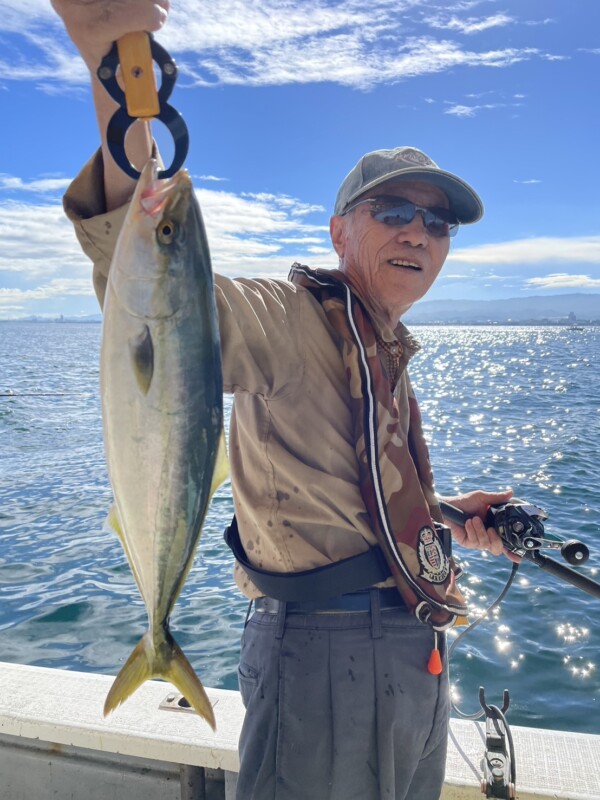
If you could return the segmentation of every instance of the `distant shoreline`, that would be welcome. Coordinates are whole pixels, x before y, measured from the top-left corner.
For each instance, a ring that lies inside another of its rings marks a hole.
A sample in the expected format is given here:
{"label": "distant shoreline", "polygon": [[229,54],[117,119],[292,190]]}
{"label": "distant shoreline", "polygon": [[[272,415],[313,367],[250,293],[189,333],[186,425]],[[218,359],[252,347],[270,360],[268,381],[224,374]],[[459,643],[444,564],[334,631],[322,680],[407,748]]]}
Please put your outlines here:
{"label": "distant shoreline", "polygon": [[[481,321],[448,321],[442,320],[420,321],[407,321],[406,323],[410,328],[419,327],[535,327],[558,327],[575,330],[600,327],[600,320],[589,321],[587,320],[574,322],[570,321],[561,321],[532,319],[516,321],[507,320]],[[52,324],[101,324],[102,318],[88,318],[30,318],[4,319],[0,318],[0,323],[19,324],[33,323]]]}

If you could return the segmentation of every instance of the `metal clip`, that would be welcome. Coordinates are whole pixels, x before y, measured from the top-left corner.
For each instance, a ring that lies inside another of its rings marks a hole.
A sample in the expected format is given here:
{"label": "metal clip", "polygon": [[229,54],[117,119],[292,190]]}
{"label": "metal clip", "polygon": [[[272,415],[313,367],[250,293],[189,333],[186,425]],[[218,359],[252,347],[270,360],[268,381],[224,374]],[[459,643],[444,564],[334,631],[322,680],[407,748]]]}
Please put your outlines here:
{"label": "metal clip", "polygon": [[[117,165],[130,177],[138,179],[141,173],[128,159],[125,150],[125,138],[129,128],[138,119],[156,119],[163,123],[171,133],[174,143],[174,155],[171,165],[158,173],[158,178],[168,178],[175,174],[185,161],[189,147],[189,136],[187,127],[180,113],[166,102],[174,87],[177,76],[177,66],[166,50],[156,42],[150,34],[141,34],[149,46],[149,55],[140,40],[124,38],[114,43],[110,51],[103,59],[97,72],[98,78],[110,95],[120,106],[109,122],[106,135],[109,150]],[[162,78],[160,87],[156,93],[152,60],[158,64]],[[116,76],[120,64],[122,69],[125,92],[120,88]],[[140,34],[131,34],[137,38]]]}
{"label": "metal clip", "polygon": [[516,797],[514,754],[509,730],[504,715],[508,709],[510,700],[508,691],[504,689],[502,709],[486,705],[483,686],[479,688],[479,701],[486,715],[486,732],[485,753],[481,763],[483,774],[481,785],[481,792],[488,798],[504,798],[504,800],[512,800]]}

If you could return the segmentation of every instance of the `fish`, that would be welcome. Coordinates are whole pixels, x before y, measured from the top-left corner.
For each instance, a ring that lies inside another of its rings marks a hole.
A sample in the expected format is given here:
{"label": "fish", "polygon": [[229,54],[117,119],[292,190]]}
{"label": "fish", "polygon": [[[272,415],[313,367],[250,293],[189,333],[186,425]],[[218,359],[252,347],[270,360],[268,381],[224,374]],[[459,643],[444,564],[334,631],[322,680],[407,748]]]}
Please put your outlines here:
{"label": "fish", "polygon": [[218,321],[210,254],[201,212],[188,172],[182,169],[169,179],[159,179],[156,159],[150,159],[141,174],[114,249],[104,302],[100,367],[100,389],[106,462],[114,500],[108,521],[120,538],[148,614],[148,629],[117,675],[105,700],[104,716],[114,710],[151,677],[170,681],[185,697],[191,706],[215,729],[214,711],[202,684],[169,629],[169,617],[192,564],[211,495],[228,475],[223,428],[223,394]]}

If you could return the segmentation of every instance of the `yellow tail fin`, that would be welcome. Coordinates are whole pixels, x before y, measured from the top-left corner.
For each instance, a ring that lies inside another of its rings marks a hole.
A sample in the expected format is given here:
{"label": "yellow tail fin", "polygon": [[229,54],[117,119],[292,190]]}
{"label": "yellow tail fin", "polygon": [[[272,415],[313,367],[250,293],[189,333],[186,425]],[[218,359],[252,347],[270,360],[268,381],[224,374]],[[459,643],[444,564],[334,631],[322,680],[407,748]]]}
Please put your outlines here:
{"label": "yellow tail fin", "polygon": [[105,701],[104,710],[105,716],[114,710],[136,691],[145,681],[154,678],[161,678],[170,682],[182,693],[197,713],[207,721],[214,730],[216,725],[212,706],[201,683],[183,652],[169,632],[165,630],[165,639],[155,647],[149,631],[144,635],[133,651],[113,682]]}
{"label": "yellow tail fin", "polygon": [[217,729],[212,706],[203,686],[183,652],[171,637],[171,645],[173,655],[161,676],[177,687],[197,713],[207,721],[213,730]]}

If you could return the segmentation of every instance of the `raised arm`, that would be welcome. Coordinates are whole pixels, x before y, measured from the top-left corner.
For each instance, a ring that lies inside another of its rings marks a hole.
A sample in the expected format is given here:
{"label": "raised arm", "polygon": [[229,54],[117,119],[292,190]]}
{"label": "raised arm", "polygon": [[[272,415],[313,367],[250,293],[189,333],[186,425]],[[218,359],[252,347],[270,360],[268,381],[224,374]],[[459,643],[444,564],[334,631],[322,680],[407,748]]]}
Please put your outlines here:
{"label": "raised arm", "polygon": [[[74,0],[51,0],[53,8],[62,19],[68,33],[90,71],[93,94],[103,153],[106,212],[118,207],[129,201],[136,182],[126,175],[115,163],[107,148],[106,137],[107,125],[117,106],[97,78],[96,71],[102,59],[110,50],[112,43],[127,33],[139,31],[155,32],[165,24],[170,4],[167,0]],[[145,164],[152,152],[152,139],[148,123],[138,122],[132,128],[127,137],[127,152],[131,162],[140,167]]]}

